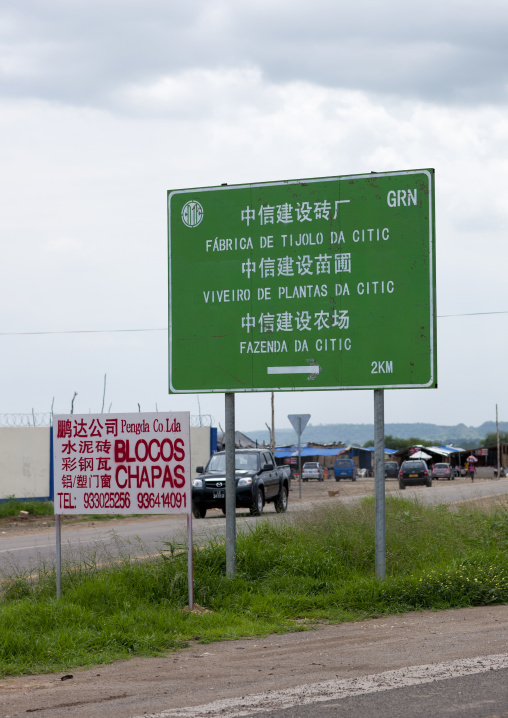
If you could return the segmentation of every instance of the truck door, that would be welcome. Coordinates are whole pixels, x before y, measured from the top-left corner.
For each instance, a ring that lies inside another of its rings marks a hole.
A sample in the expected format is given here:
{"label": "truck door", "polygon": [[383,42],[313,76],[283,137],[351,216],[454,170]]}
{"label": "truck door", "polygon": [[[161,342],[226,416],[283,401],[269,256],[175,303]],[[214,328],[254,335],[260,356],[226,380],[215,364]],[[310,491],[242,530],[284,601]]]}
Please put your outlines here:
{"label": "truck door", "polygon": [[275,464],[275,462],[270,452],[263,451],[261,455],[261,468],[263,468],[265,464],[271,464],[274,468],[269,471],[263,471],[262,473],[265,490],[265,498],[272,498],[278,494],[279,490],[279,481],[278,470]]}

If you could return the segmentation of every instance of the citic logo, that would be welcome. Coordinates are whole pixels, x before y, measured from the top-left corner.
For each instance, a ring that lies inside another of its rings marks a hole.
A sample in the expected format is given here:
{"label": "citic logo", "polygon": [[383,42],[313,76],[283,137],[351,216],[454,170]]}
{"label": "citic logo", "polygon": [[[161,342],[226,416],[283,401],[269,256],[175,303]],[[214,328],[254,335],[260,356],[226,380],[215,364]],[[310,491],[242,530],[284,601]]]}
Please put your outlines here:
{"label": "citic logo", "polygon": [[198,226],[201,222],[203,218],[204,212],[202,205],[196,201],[189,201],[183,206],[181,215],[183,223],[187,226],[192,228]]}

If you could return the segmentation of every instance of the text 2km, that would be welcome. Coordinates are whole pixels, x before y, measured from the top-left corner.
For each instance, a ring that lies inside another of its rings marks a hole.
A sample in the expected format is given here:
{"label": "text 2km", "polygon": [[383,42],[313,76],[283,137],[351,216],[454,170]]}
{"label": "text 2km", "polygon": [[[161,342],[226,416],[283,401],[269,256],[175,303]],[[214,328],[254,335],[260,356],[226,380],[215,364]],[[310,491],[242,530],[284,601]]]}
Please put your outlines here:
{"label": "text 2km", "polygon": [[383,360],[385,361],[371,361],[371,373],[374,374],[393,373],[393,361]]}

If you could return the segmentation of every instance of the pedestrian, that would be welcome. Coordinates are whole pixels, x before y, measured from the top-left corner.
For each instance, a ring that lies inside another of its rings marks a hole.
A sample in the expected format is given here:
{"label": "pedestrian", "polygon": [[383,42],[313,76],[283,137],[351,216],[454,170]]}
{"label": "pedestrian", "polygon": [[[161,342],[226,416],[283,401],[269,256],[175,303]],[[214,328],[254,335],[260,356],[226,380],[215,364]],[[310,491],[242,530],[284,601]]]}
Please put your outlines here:
{"label": "pedestrian", "polygon": [[471,461],[469,465],[469,471],[472,483],[474,481],[475,469],[475,467],[474,462]]}

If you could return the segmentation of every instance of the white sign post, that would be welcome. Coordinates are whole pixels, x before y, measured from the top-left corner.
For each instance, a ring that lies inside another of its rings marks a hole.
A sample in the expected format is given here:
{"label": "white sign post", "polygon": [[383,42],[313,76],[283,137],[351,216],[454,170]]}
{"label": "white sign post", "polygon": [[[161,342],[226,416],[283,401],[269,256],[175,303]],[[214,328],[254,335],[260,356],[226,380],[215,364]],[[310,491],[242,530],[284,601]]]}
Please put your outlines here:
{"label": "white sign post", "polygon": [[53,424],[54,480],[54,509],[56,516],[57,540],[57,597],[61,590],[60,539],[60,515],[105,514],[187,514],[189,589],[189,602],[191,610],[193,606],[191,482],[190,459],[190,416],[189,412],[163,413],[152,413],[65,415],[55,415]]}

